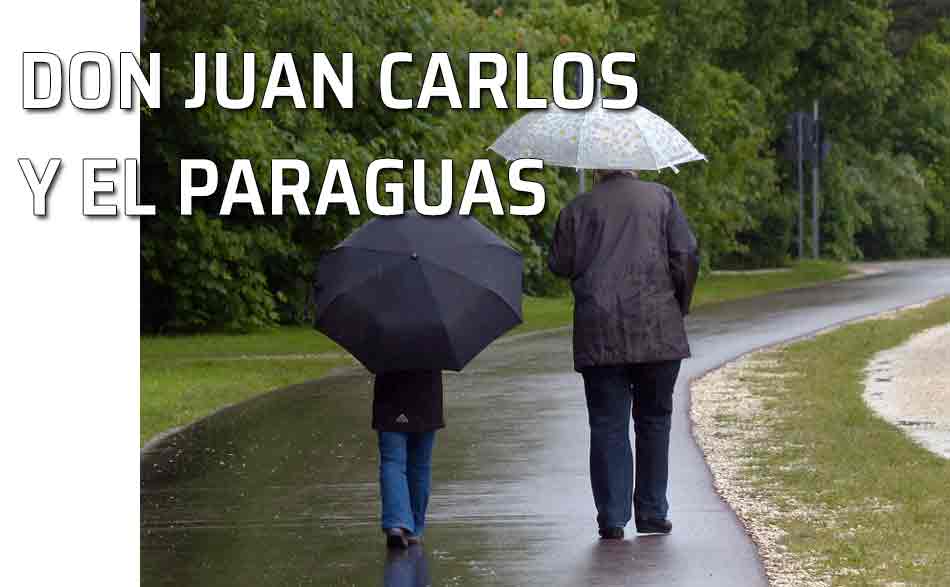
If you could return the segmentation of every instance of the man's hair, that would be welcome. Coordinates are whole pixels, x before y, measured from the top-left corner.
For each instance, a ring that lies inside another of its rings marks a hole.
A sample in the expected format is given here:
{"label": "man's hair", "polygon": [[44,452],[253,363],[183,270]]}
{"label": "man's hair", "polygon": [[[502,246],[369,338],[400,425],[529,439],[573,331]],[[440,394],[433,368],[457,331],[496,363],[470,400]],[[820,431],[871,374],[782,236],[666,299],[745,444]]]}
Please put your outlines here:
{"label": "man's hair", "polygon": [[593,171],[593,180],[595,184],[604,180],[611,175],[620,174],[627,175],[636,179],[639,177],[638,173],[634,170],[617,170],[597,169]]}

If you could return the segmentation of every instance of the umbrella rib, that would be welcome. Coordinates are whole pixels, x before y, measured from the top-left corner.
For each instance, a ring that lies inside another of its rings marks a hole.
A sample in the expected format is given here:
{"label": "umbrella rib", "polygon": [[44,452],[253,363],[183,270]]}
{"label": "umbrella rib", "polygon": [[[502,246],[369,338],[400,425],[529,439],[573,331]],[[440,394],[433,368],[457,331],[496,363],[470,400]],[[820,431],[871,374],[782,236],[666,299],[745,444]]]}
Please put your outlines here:
{"label": "umbrella rib", "polygon": [[[515,313],[515,315],[521,319],[520,313],[507,301],[503,295],[493,288],[480,282],[475,281],[468,275],[453,268],[434,261],[430,258],[426,258],[425,261],[433,265],[433,266],[469,280],[478,284],[497,297],[510,309]],[[482,245],[485,246],[499,246],[497,245]],[[513,251],[516,255],[518,253]]]}
{"label": "umbrella rib", "polygon": [[[476,245],[459,245],[455,247],[445,247],[448,248],[473,248],[490,247],[503,249],[514,255],[521,256],[518,252],[503,244],[487,243]],[[388,254],[396,256],[406,256],[405,252],[394,252],[390,250],[374,248],[356,245],[347,245],[346,248],[353,250],[361,250]],[[430,258],[424,257],[427,262],[467,279],[472,277],[457,270],[434,261]],[[480,283],[481,285],[504,301],[506,305],[514,311],[516,315],[520,317],[520,313],[510,305],[500,293],[488,286]],[[365,278],[350,285],[350,289],[361,285],[367,281],[375,277],[375,273],[366,276]],[[338,297],[345,292],[338,292],[326,302],[327,308]]]}
{"label": "umbrella rib", "polygon": [[[584,135],[588,130],[588,120],[591,111],[594,107],[593,104],[584,111],[582,121],[578,131],[576,164],[578,169],[582,169],[581,151],[582,145],[587,144],[584,139]],[[595,95],[595,101],[596,99],[596,93]]]}
{"label": "umbrella rib", "polygon": [[494,290],[490,288],[486,288],[486,291],[488,291],[493,295],[502,301],[503,305],[508,309],[517,320],[520,325],[524,320],[520,312],[515,310],[505,298],[499,294]]}
{"label": "umbrella rib", "polygon": [[446,321],[438,302],[438,298],[434,293],[431,283],[422,263],[417,264],[426,287],[429,296],[434,302],[435,310],[440,318],[440,326],[450,354],[455,364],[460,364],[453,342],[448,330]]}
{"label": "umbrella rib", "polygon": [[[353,288],[358,287],[370,280],[378,277],[379,271],[367,274],[365,277],[355,282],[350,284],[348,289],[352,290]],[[406,256],[402,253],[394,253],[394,252],[381,249],[373,249],[357,247],[348,245],[346,248],[364,250],[379,253],[389,254],[395,256]],[[331,298],[327,300],[325,305],[327,309],[342,295],[346,292],[346,290],[342,290],[335,293]],[[395,268],[395,267],[391,266],[383,269],[384,273]]]}
{"label": "umbrella rib", "polygon": [[[486,247],[499,248],[517,256],[521,257],[520,253],[503,244],[487,243],[476,245],[460,245],[445,248],[477,248]],[[471,280],[471,276],[463,273],[451,267],[435,261],[428,257],[421,257],[427,262],[465,278]],[[520,319],[520,314],[517,309],[513,308],[498,291],[484,284],[479,282],[479,285],[481,285],[504,301]],[[350,246],[347,248],[369,251],[403,255],[406,253],[392,253],[392,251],[363,247]],[[360,285],[364,281],[360,281],[353,285]]]}
{"label": "umbrella rib", "polygon": [[650,154],[654,161],[654,165],[657,171],[661,171],[661,169],[657,158],[655,149],[650,143],[645,132],[639,123],[633,116],[631,119],[633,123],[637,128]]}
{"label": "umbrella rib", "polygon": [[[513,308],[503,296],[491,288],[485,286],[485,290],[501,301],[503,306],[509,311],[519,324],[523,323],[523,319],[520,313]],[[447,323],[439,307],[439,304],[435,304],[436,310],[441,318],[442,327],[446,340],[449,344],[450,349],[452,356],[456,363],[460,363],[458,357],[455,353],[455,349],[452,345],[452,340],[447,328]],[[464,275],[438,264],[429,262],[432,268],[440,271],[444,271],[458,275]],[[425,270],[423,268],[421,272],[425,279],[426,285],[430,292],[431,297],[435,300],[439,299],[431,294],[432,288]]]}
{"label": "umbrella rib", "polygon": [[[317,330],[324,333],[329,338],[345,349],[370,371],[372,371],[372,367],[365,362],[352,351],[346,349],[345,340],[342,338],[336,335],[336,332],[327,332],[319,327],[320,316],[316,316],[315,321],[317,324]],[[324,314],[327,314],[333,306],[339,299],[341,295],[337,295],[328,303]]]}

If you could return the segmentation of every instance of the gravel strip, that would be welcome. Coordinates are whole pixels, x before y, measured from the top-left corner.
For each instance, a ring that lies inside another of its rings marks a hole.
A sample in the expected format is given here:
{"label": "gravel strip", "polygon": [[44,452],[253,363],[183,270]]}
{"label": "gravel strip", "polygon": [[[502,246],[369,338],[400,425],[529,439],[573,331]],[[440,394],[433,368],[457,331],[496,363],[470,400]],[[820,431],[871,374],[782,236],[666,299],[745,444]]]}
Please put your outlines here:
{"label": "gravel strip", "polygon": [[[847,512],[801,504],[785,491],[750,454],[752,449],[773,443],[767,433],[779,419],[763,406],[763,398],[781,395],[785,389],[784,380],[795,375],[785,370],[778,359],[785,344],[748,354],[691,382],[691,415],[694,435],[712,472],[717,492],[733,509],[758,547],[771,587],[829,587],[837,582],[834,577],[861,574],[859,569],[841,568],[830,573],[820,559],[786,550],[782,543],[784,521],[805,520],[828,527],[842,528],[842,540],[847,538]],[[898,394],[883,392],[892,405],[913,406],[914,412],[950,425],[950,328],[950,324],[918,334],[905,345],[882,353],[895,375],[891,378],[903,391],[912,386],[914,392]],[[895,507],[870,495],[864,502],[854,505],[864,510],[891,510]],[[858,320],[895,319],[904,311],[929,305],[930,301]],[[790,468],[811,466],[804,462],[785,465]],[[927,358],[915,359],[914,354],[924,352]],[[818,332],[815,336],[834,330],[841,325]],[[881,374],[879,362],[878,370],[870,371],[873,377]],[[769,450],[782,451],[784,446],[774,446]]]}
{"label": "gravel strip", "polygon": [[758,547],[770,584],[776,587],[825,587],[831,585],[833,577],[822,572],[816,559],[790,555],[782,545],[783,532],[781,521],[789,518],[796,519],[829,520],[828,513],[807,508],[782,493],[777,483],[768,479],[749,455],[749,449],[768,441],[767,434],[772,418],[763,408],[757,389],[767,386],[781,386],[786,375],[777,372],[778,365],[774,348],[752,353],[693,382],[691,414],[695,435],[713,474],[716,490],[733,509]]}
{"label": "gravel strip", "polygon": [[903,431],[922,446],[943,457],[950,459],[950,323],[918,333],[904,344],[881,352],[874,356],[866,369],[865,389],[864,398],[867,404],[883,418]]}

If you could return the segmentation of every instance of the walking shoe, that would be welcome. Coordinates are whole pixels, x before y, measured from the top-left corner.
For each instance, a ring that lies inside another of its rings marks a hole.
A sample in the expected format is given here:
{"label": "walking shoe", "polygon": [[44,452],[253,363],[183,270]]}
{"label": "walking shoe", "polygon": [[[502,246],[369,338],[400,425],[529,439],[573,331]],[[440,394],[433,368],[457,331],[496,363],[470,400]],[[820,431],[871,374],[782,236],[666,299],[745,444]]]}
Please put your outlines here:
{"label": "walking shoe", "polygon": [[409,545],[413,545],[422,544],[423,538],[421,534],[418,535],[410,533],[406,533],[406,538]]}
{"label": "walking shoe", "polygon": [[641,534],[669,534],[672,529],[672,524],[669,520],[663,519],[641,519],[637,518],[635,521],[637,532]]}
{"label": "walking shoe", "polygon": [[601,539],[610,540],[622,540],[624,537],[624,529],[620,527],[609,527],[607,528],[599,528],[599,534]]}
{"label": "walking shoe", "polygon": [[408,548],[408,541],[403,529],[399,528],[388,528],[383,530],[386,537],[387,547],[404,549]]}

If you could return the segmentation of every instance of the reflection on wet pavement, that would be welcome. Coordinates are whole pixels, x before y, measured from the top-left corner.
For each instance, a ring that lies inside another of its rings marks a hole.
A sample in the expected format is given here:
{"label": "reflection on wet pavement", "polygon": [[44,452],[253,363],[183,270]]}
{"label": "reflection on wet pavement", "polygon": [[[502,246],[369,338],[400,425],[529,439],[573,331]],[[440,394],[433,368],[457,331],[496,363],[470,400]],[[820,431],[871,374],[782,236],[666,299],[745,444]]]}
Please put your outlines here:
{"label": "reflection on wet pavement", "polygon": [[406,550],[392,550],[387,554],[382,583],[384,587],[426,587],[432,584],[429,572],[428,557],[422,546],[413,546]]}
{"label": "reflection on wet pavement", "polygon": [[621,542],[598,542],[587,472],[588,432],[580,377],[571,370],[570,334],[566,331],[518,337],[495,343],[462,374],[446,374],[447,428],[438,434],[434,458],[434,487],[425,547],[388,556],[379,530],[375,435],[370,429],[370,375],[352,371],[271,393],[221,412],[143,452],[141,495],[142,584],[183,586],[308,585],[765,585],[755,549],[727,506],[715,495],[706,466],[689,433],[687,380],[751,349],[812,332],[837,322],[950,293],[950,262],[886,264],[887,274],[705,308],[688,319],[694,357],[685,364],[678,386],[672,446],[671,500],[674,534],[668,537],[631,537]]}

